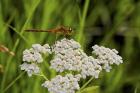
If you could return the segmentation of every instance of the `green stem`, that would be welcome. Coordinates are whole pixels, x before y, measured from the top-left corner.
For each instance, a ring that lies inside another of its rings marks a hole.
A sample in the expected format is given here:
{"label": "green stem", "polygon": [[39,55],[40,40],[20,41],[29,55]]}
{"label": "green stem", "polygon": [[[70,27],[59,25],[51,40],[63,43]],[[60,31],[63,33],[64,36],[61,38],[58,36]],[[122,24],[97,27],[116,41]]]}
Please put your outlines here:
{"label": "green stem", "polygon": [[90,0],[86,0],[85,3],[84,8],[81,19],[80,20],[80,25],[79,32],[76,37],[77,37],[78,42],[80,42],[81,43],[83,36],[84,27],[87,13]]}
{"label": "green stem", "polygon": [[18,74],[20,75],[16,77],[15,80],[12,81],[4,90],[5,93],[17,80],[21,78],[21,77],[25,72],[20,73],[22,74]]}
{"label": "green stem", "polygon": [[43,73],[42,71],[41,74],[39,76],[43,77],[45,80],[49,80],[48,79]]}
{"label": "green stem", "polygon": [[94,77],[91,77],[80,89],[77,93],[80,93],[88,84],[92,81]]}

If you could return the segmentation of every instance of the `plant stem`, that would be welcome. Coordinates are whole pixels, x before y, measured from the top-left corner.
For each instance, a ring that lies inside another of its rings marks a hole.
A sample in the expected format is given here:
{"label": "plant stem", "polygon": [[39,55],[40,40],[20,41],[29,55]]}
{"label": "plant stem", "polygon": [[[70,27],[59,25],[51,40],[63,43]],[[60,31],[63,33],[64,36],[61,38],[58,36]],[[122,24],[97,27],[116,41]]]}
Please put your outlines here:
{"label": "plant stem", "polygon": [[42,71],[40,76],[44,78],[45,80],[49,80],[48,79],[43,73]]}
{"label": "plant stem", "polygon": [[77,93],[81,93],[79,92],[81,91],[92,81],[94,77],[91,77],[80,89]]}
{"label": "plant stem", "polygon": [[21,78],[20,77],[26,72],[21,72],[23,73],[19,74],[20,75],[16,77],[15,80],[12,81],[4,90],[5,93],[17,80]]}
{"label": "plant stem", "polygon": [[84,9],[82,15],[82,17],[80,19],[80,25],[79,32],[76,37],[78,41],[78,42],[82,43],[80,42],[84,40],[82,40],[83,36],[83,32],[86,18],[87,13],[90,0],[85,0]]}

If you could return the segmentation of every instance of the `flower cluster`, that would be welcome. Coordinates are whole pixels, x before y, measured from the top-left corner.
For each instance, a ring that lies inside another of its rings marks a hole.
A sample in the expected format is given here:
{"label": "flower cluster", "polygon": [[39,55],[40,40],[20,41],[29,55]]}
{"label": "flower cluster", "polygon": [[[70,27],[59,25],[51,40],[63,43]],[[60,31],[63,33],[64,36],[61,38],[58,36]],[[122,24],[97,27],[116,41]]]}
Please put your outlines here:
{"label": "flower cluster", "polygon": [[91,56],[90,56],[86,58],[82,64],[81,70],[81,74],[84,79],[88,76],[92,76],[93,77],[98,78],[99,74],[102,69],[100,65],[97,63],[99,63],[97,59],[95,59]]}
{"label": "flower cluster", "polygon": [[32,47],[34,50],[35,51],[37,52],[46,54],[47,53],[51,54],[51,50],[49,45],[47,44],[46,44],[42,46],[39,44],[33,44]]}
{"label": "flower cluster", "polygon": [[43,62],[43,59],[40,53],[36,51],[32,48],[28,50],[27,48],[24,52],[23,50],[23,61],[26,62],[30,62],[28,63],[33,62],[39,63]]}
{"label": "flower cluster", "polygon": [[21,66],[20,64],[21,70],[25,70],[28,74],[29,77],[33,75],[31,74],[36,74],[40,73],[40,70],[38,66],[37,67],[37,63],[39,63],[43,62],[43,59],[41,53],[47,54],[45,53],[51,53],[51,50],[48,44],[46,44],[43,46],[42,46],[39,44],[34,44],[33,43],[32,48],[24,50],[23,53],[23,60],[24,62]]}
{"label": "flower cluster", "polygon": [[106,47],[101,46],[101,47],[97,45],[96,45],[91,48],[93,48],[93,52],[92,53],[96,55],[99,63],[102,67],[104,69],[108,72],[110,72],[111,66],[113,64],[120,65],[118,64],[123,63],[122,57],[118,55],[118,51],[114,49],[104,48]]}
{"label": "flower cluster", "polygon": [[81,78],[85,79],[86,77],[91,76],[95,78],[98,78],[101,71],[104,69],[108,72],[110,71],[111,67],[111,65],[116,64],[118,65],[123,62],[122,59],[122,57],[118,55],[118,51],[114,49],[104,48],[106,47],[96,45],[92,47],[93,49],[92,53],[95,55],[96,55],[96,57],[90,56],[87,55],[81,48],[80,44],[72,39],[70,39],[70,40],[65,38],[61,40],[56,42],[53,46],[50,47],[48,44],[46,44],[42,46],[39,44],[33,44],[31,49],[27,49],[24,51],[23,52],[23,59],[24,63],[21,65],[21,70],[25,70],[28,74],[28,76],[32,76],[32,74],[36,74],[40,73],[40,69],[37,64],[44,62],[41,54],[54,54],[53,57],[53,58],[50,62],[50,67],[51,69],[55,69],[57,72],[72,71],[77,72],[74,74],[67,74],[64,76],[58,75],[54,78],[50,80],[45,81],[42,85],[43,86],[49,89],[47,90],[52,93],[75,93],[75,90],[77,90],[80,88],[78,82]]}
{"label": "flower cluster", "polygon": [[36,74],[38,74],[40,71],[39,67],[37,65],[33,63],[30,64],[24,63],[21,65],[19,66],[21,66],[21,70],[25,70],[30,78],[30,75],[31,77],[33,73]]}
{"label": "flower cluster", "polygon": [[60,40],[62,41],[57,41],[53,48],[51,49],[54,51],[55,55],[53,60],[51,60],[51,68],[52,68],[59,72],[62,72],[66,70],[77,71],[81,74],[83,78],[86,78],[86,76],[92,76],[96,78],[98,78],[99,72],[101,71],[101,67],[98,63],[97,60],[96,60],[91,56],[87,56],[86,53],[85,53],[79,48],[81,47],[80,44],[72,39],[71,40],[65,39]]}
{"label": "flower cluster", "polygon": [[79,43],[73,40],[74,39],[69,40],[65,38],[61,40],[56,42],[53,47],[53,52],[55,52],[55,54],[60,54],[58,53],[62,54],[68,51],[78,49],[81,47]]}
{"label": "flower cluster", "polygon": [[51,63],[51,68],[53,68],[57,71],[59,72],[63,72],[65,70],[80,71],[82,63],[81,60],[85,58],[86,56],[86,55],[80,48],[80,44],[73,40],[63,39],[61,41],[57,41],[53,48],[52,49],[54,52],[55,53],[54,58],[50,63]]}
{"label": "flower cluster", "polygon": [[79,75],[78,77],[71,74],[67,74],[67,75],[63,77],[64,76],[58,75],[54,78],[50,80],[52,81],[46,81],[41,85],[43,86],[49,89],[47,90],[50,91],[52,93],[75,93],[75,90],[78,90],[80,88],[78,82],[80,80],[79,77],[80,79]]}

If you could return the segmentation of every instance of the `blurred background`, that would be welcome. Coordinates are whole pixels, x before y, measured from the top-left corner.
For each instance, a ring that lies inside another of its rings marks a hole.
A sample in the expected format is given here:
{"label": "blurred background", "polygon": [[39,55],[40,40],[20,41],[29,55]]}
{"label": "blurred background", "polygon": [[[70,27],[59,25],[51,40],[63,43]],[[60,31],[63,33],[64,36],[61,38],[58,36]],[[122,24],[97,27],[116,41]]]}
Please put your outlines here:
{"label": "blurred background", "polygon": [[[96,44],[103,45],[110,48],[114,48],[118,50],[121,56],[123,57],[124,63],[118,66],[114,66],[110,73],[103,73],[98,80],[94,80],[87,86],[88,88],[82,93],[140,93],[140,0],[0,0],[0,44],[5,46],[15,53],[15,56],[10,55],[7,53],[0,52],[0,93],[47,93],[47,89],[40,87],[43,81],[41,78],[34,76],[30,78],[26,74],[21,71],[19,66],[22,62],[22,53],[25,48],[30,48],[33,43],[38,43],[43,44],[47,43],[52,44],[55,42],[55,35],[50,33],[29,33],[23,30],[31,28],[43,29],[47,29],[54,28],[61,25],[68,26],[74,29],[74,34],[69,38],[73,38],[81,43],[82,47],[87,54],[91,55],[91,47]],[[53,71],[51,71],[47,68],[46,70],[47,65],[45,65],[44,69],[45,73],[49,74],[49,79],[57,74]],[[79,83],[82,85],[85,81]],[[46,63],[48,60],[46,57]]]}

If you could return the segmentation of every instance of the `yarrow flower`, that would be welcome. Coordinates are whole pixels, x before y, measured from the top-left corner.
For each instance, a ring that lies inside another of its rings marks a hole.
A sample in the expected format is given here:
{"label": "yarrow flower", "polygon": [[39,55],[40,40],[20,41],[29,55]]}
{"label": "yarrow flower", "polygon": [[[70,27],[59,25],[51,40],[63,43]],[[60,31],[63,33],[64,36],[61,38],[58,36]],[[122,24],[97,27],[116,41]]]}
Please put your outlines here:
{"label": "yarrow flower", "polygon": [[118,64],[123,63],[122,58],[122,57],[118,55],[118,51],[114,49],[104,48],[106,47],[101,46],[101,47],[97,45],[96,45],[91,48],[93,48],[93,52],[92,53],[96,55],[98,60],[99,64],[102,65],[103,69],[104,69],[108,72],[110,72],[111,66],[113,64],[120,65]]}
{"label": "yarrow flower", "polygon": [[47,44],[46,44],[42,46],[39,44],[33,44],[32,47],[34,50],[35,51],[37,52],[46,54],[47,53],[51,54],[51,50],[49,45]]}
{"label": "yarrow flower", "polygon": [[88,76],[92,76],[93,77],[98,78],[99,74],[102,69],[100,65],[97,63],[99,63],[97,59],[95,59],[91,56],[87,57],[87,59],[85,59],[82,65],[82,67],[81,74],[84,79]]}
{"label": "yarrow flower", "polygon": [[[96,56],[95,57],[91,56],[88,56],[81,48],[80,44],[72,39],[71,38],[70,40],[65,38],[61,40],[56,42],[55,44],[50,47],[49,44],[46,44],[42,46],[39,44],[34,44],[33,43],[32,48],[24,50],[23,53],[23,59],[24,63],[20,65],[21,70],[25,70],[30,78],[33,74],[40,74],[40,69],[38,65],[39,64],[43,62],[43,59],[42,54],[54,54],[53,57],[53,58],[50,62],[50,68],[54,69],[58,72],[70,71],[74,71],[75,74],[67,74],[64,76],[58,75],[50,80],[45,81],[42,85],[44,87],[48,88],[48,91],[52,93],[75,93],[75,91],[80,89],[78,82],[81,78],[85,79],[86,77],[91,76],[95,78],[98,78],[100,73],[102,70],[103,69],[107,72],[109,72],[111,68],[111,65],[115,64],[118,65],[121,63],[123,63],[122,58],[122,57],[118,55],[118,51],[114,49],[104,48],[106,47],[96,45],[92,47],[93,49],[92,53]],[[44,78],[44,74],[39,76],[43,76]]]}
{"label": "yarrow flower", "polygon": [[57,54],[55,55],[53,60],[50,61],[51,65],[51,68],[53,68],[57,71],[59,72],[63,72],[64,70],[79,71],[81,70],[82,65],[82,61],[84,58],[85,57],[86,57],[85,53],[83,53],[83,51],[79,49],[77,50],[70,50],[69,52],[69,48],[68,50],[64,50],[66,51],[62,54]]}
{"label": "yarrow flower", "polygon": [[61,40],[56,42],[56,44],[54,44],[52,51],[56,54],[60,53],[61,54],[62,54],[70,50],[74,50],[80,48],[81,47],[79,43],[73,40],[74,39],[69,40],[65,38]]}
{"label": "yarrow flower", "polygon": [[92,57],[90,55],[90,57],[86,55],[87,54],[83,52],[80,48],[81,47],[80,44],[72,39],[70,40],[66,39],[62,39],[61,41],[56,42],[56,44],[54,46],[53,50],[55,53],[54,59],[50,61],[51,65],[51,69],[52,68],[59,72],[62,72],[66,70],[77,71],[81,74],[83,78],[86,78],[86,76],[92,76],[96,78],[98,78],[99,72],[101,71],[101,67],[98,63],[97,65],[97,60],[96,60]]}
{"label": "yarrow flower", "polygon": [[59,72],[63,72],[65,70],[71,70],[76,71],[80,70],[81,66],[81,60],[85,55],[80,48],[81,47],[79,43],[73,40],[74,39],[69,40],[65,38],[60,41],[57,41],[53,46],[52,51],[53,51],[55,55],[54,54],[54,58],[55,59],[51,60],[50,64],[51,62],[51,68],[53,68],[57,71]]}
{"label": "yarrow flower", "polygon": [[33,64],[23,63],[21,66],[20,64],[21,70],[25,70],[30,78],[32,75],[33,74],[39,74],[40,73],[40,69],[39,68],[36,64],[32,63]]}
{"label": "yarrow flower", "polygon": [[35,52],[32,48],[28,50],[26,49],[23,53],[23,61],[30,62],[35,62],[40,63],[44,60],[43,59],[40,53],[36,51]]}
{"label": "yarrow flower", "polygon": [[75,76],[74,76],[71,74],[67,74],[67,75],[63,77],[64,76],[58,75],[54,78],[50,80],[52,81],[46,81],[41,85],[44,87],[48,88],[48,91],[52,93],[75,93],[75,90],[79,90],[80,88],[78,83],[79,79],[79,77]]}
{"label": "yarrow flower", "polygon": [[32,74],[40,73],[39,72],[39,68],[37,64],[40,63],[44,62],[43,61],[43,59],[41,53],[46,54],[47,53],[51,54],[51,50],[49,45],[47,44],[46,44],[42,46],[39,44],[34,44],[33,43],[32,48],[28,49],[25,49],[23,52],[23,60],[24,62],[21,66],[20,64],[21,70],[25,70],[28,74],[29,77],[33,75]]}

